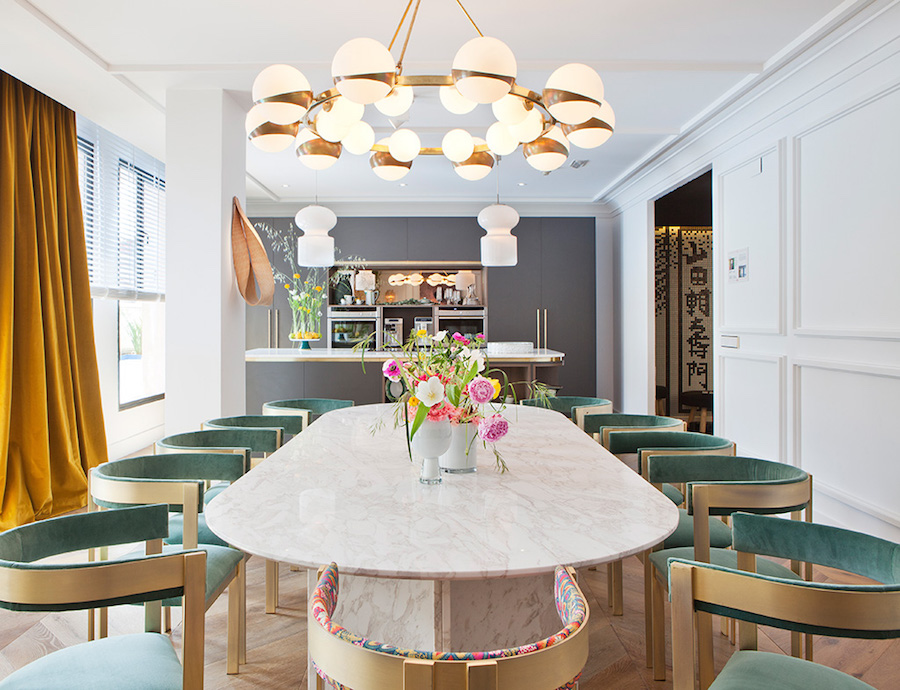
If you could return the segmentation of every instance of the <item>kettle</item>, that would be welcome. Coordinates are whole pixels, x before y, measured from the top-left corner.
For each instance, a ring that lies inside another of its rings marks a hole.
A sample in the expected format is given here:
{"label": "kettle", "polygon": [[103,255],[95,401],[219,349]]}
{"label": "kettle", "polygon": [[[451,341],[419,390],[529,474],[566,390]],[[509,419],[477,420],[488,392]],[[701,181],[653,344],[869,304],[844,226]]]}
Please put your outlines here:
{"label": "kettle", "polygon": [[365,290],[365,301],[366,305],[374,305],[376,302],[379,295],[380,294],[378,290]]}

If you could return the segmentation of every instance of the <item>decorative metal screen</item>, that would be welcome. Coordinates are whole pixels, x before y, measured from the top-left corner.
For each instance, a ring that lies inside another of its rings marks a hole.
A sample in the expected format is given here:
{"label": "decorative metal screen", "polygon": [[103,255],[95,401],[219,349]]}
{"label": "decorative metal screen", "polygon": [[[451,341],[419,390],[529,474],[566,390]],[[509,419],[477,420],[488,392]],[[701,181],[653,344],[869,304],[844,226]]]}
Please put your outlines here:
{"label": "decorative metal screen", "polygon": [[677,412],[680,391],[712,391],[712,228],[668,226],[655,228],[655,293],[657,385],[666,386],[668,395],[668,412]]}

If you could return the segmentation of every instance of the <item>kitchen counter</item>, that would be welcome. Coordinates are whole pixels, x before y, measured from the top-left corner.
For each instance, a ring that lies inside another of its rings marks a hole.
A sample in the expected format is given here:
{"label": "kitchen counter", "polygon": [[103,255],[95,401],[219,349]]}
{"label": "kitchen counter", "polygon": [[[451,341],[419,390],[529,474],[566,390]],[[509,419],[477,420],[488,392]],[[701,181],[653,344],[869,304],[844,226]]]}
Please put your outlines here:
{"label": "kitchen counter", "polygon": [[[258,348],[246,351],[245,361],[250,362],[309,362],[360,363],[362,354],[349,349],[316,348],[307,350],[296,348]],[[491,365],[498,366],[509,364],[542,364],[546,365],[561,364],[565,356],[563,352],[543,348],[533,350],[529,353],[499,354],[491,355],[487,358]],[[365,361],[382,362],[402,355],[400,351],[383,350],[379,351],[365,351]]]}

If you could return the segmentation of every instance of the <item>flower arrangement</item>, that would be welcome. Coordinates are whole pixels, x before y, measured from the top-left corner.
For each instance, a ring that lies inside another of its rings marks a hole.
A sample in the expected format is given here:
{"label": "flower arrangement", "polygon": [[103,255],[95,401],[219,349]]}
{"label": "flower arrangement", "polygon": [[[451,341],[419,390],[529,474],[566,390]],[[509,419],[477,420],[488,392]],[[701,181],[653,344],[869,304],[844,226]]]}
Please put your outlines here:
{"label": "flower arrangement", "polygon": [[[281,252],[288,274],[273,266],[273,274],[276,282],[283,285],[288,294],[288,301],[292,314],[292,322],[290,336],[291,340],[316,340],[321,338],[320,321],[329,282],[326,269],[299,267],[296,260],[296,249],[299,232],[292,222],[286,230],[263,223],[257,223],[256,227],[264,232],[268,237],[274,252]],[[364,265],[364,260],[358,257],[350,257],[349,262],[344,262],[349,269],[358,269]],[[333,287],[342,277],[336,271],[331,277],[330,283]]]}
{"label": "flower arrangement", "polygon": [[[400,356],[386,361],[382,368],[384,376],[391,381],[404,383],[406,390],[397,403],[396,423],[405,425],[408,429],[407,440],[411,440],[426,420],[437,421],[448,419],[452,425],[471,423],[476,424],[478,437],[486,444],[491,443],[499,471],[504,472],[508,469],[495,445],[509,430],[508,422],[499,413],[504,407],[503,403],[492,403],[509,384],[487,376],[485,356],[481,348],[485,343],[484,335],[478,334],[472,340],[460,334],[441,331],[428,339],[426,330],[413,331],[401,350]],[[427,339],[424,347],[417,344],[423,339]]]}

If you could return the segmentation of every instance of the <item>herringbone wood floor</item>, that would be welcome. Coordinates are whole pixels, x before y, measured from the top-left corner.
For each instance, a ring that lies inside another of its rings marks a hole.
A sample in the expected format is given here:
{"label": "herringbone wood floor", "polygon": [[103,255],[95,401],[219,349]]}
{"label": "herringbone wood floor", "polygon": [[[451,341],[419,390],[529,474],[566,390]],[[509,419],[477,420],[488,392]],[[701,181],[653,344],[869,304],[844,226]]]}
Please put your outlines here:
{"label": "herringbone wood floor", "polygon": [[[306,688],[306,574],[281,568],[281,605],[276,614],[264,614],[264,560],[252,557],[248,564],[248,662],[237,676],[225,675],[226,596],[221,597],[207,613],[206,689]],[[655,683],[644,663],[642,568],[635,557],[625,560],[625,617],[611,617],[605,604],[606,568],[580,571],[579,579],[591,606],[591,652],[580,686],[583,690],[613,689],[618,690],[671,688],[671,681]],[[85,641],[86,615],[82,612],[46,615],[0,610],[0,678],[49,651]],[[900,687],[900,642],[816,639],[815,660],[852,674],[882,690]],[[143,617],[136,607],[119,607],[110,613],[110,633],[115,634],[140,631]],[[786,650],[789,645],[788,635],[762,628],[759,647],[768,651]],[[733,649],[725,637],[717,636],[717,664],[722,665]],[[816,579],[846,579],[847,575],[819,567]],[[177,624],[173,635],[179,645]]]}

